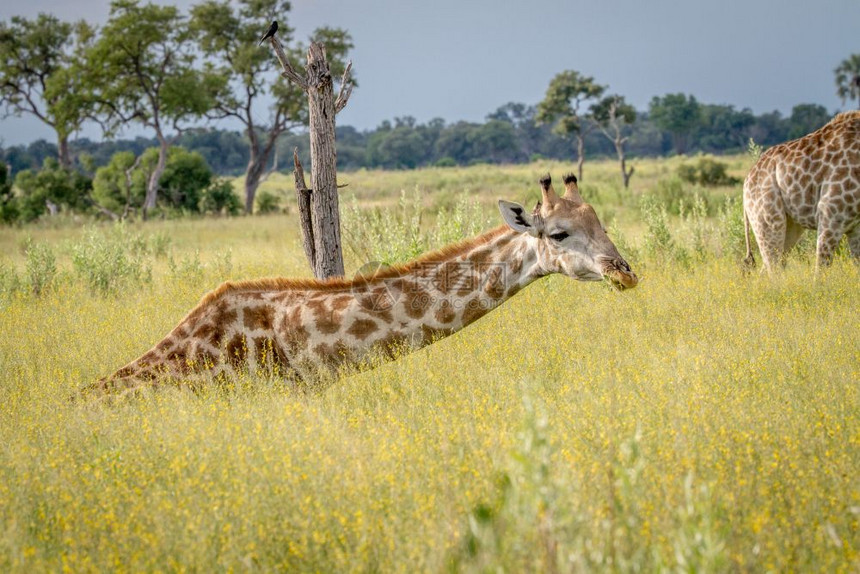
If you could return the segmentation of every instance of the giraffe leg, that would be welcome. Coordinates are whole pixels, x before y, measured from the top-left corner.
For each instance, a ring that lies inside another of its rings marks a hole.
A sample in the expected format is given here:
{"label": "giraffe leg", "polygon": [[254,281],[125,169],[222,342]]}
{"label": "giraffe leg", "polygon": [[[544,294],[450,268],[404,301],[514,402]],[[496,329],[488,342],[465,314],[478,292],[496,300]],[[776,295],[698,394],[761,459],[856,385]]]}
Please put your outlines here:
{"label": "giraffe leg", "polygon": [[[823,198],[818,205],[818,236],[816,254],[816,268],[829,266],[835,251],[842,237],[845,233],[847,225],[846,218],[843,210],[833,202]],[[826,198],[829,194],[824,190],[822,196]]]}
{"label": "giraffe leg", "polygon": [[161,383],[155,378],[142,378],[136,375],[129,375],[122,377],[105,378],[84,387],[70,399],[75,402],[94,399],[98,402],[106,402],[112,404],[126,398],[140,395],[147,389],[156,389]]}
{"label": "giraffe leg", "polygon": [[751,214],[750,222],[763,259],[763,270],[770,272],[774,271],[783,256],[783,249],[786,237],[786,221],[784,213],[781,211],[770,216],[756,212]]}

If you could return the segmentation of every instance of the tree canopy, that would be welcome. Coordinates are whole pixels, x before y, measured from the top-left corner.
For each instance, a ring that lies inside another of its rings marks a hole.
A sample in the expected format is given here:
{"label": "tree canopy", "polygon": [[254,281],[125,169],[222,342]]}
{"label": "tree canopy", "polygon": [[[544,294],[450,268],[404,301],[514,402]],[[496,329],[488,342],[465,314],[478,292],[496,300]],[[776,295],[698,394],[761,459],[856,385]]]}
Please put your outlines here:
{"label": "tree canopy", "polygon": [[596,83],[593,77],[581,75],[578,71],[568,70],[555,76],[550,83],[544,98],[538,105],[537,119],[541,122],[554,123],[556,133],[567,137],[571,137],[583,131],[585,115],[587,114],[586,106],[593,102],[605,92],[605,87]]}
{"label": "tree canopy", "polygon": [[583,166],[585,151],[585,137],[593,126],[588,120],[589,111],[586,107],[594,104],[606,90],[605,86],[596,83],[593,77],[585,76],[574,70],[568,70],[558,74],[551,80],[544,98],[537,106],[537,122],[554,124],[554,131],[563,137],[575,138],[577,143],[578,179],[583,179]]}
{"label": "tree canopy", "polygon": [[[304,45],[294,42],[293,31],[286,20],[291,4],[283,0],[207,0],[191,8],[191,31],[202,53],[215,60],[216,64],[209,64],[210,70],[221,79],[213,85],[212,106],[207,115],[213,119],[232,119],[242,123],[248,142],[248,162],[245,174],[245,209],[249,214],[253,208],[256,191],[274,152],[280,134],[307,124],[307,98],[302,90],[281,77],[276,59],[272,57],[269,46],[258,44],[262,23],[268,22],[274,13],[279,17],[278,38],[287,48],[296,68],[304,67],[299,63],[304,53]],[[343,73],[346,57],[353,45],[350,35],[342,29],[321,28],[314,32],[311,39],[324,44],[334,77]],[[263,96],[269,96],[271,103],[266,111],[261,110]]]}
{"label": "tree canopy", "polygon": [[837,88],[837,95],[842,99],[843,105],[849,100],[856,100],[858,108],[860,108],[860,54],[852,54],[840,63],[834,71]]}
{"label": "tree canopy", "polygon": [[653,98],[650,103],[649,110],[650,119],[660,128],[671,133],[674,149],[677,154],[684,154],[689,150],[690,136],[701,120],[701,107],[693,95],[687,96],[681,92]]}
{"label": "tree canopy", "polygon": [[0,102],[12,113],[19,116],[23,114],[31,115],[52,128],[57,134],[59,163],[64,167],[70,167],[71,163],[68,147],[68,138],[81,127],[89,112],[88,102],[82,98],[80,67],[83,51],[93,38],[93,30],[84,20],[73,23],[61,21],[53,15],[41,13],[33,20],[17,16],[11,18],[9,22],[0,22]]}
{"label": "tree canopy", "polygon": [[98,114],[107,134],[113,134],[127,124],[134,122],[153,130],[159,143],[158,162],[150,177],[143,206],[144,214],[155,206],[160,178],[166,165],[169,142],[167,128],[180,132],[189,121],[202,116],[211,106],[210,94],[217,91],[223,80],[220,76],[200,71],[194,67],[194,57],[186,18],[173,6],[163,6],[151,3],[141,4],[136,0],[113,0],[109,19],[88,55],[87,83]]}

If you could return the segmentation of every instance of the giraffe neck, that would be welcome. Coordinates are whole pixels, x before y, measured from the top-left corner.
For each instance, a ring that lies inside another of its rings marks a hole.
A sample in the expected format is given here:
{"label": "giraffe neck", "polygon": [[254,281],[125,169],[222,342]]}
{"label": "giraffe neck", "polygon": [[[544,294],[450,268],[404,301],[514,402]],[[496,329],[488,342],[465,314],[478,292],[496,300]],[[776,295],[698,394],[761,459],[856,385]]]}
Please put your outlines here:
{"label": "giraffe neck", "polygon": [[225,287],[207,296],[174,330],[146,354],[91,387],[103,390],[135,385],[138,380],[153,380],[164,374],[180,378],[189,377],[189,369],[231,374],[241,366],[253,370],[277,361],[280,374],[304,376],[305,365],[334,366],[360,359],[377,344],[386,349],[399,346],[420,347],[460,330],[497,307],[535,279],[547,274],[538,263],[539,241],[502,226],[468,242],[443,249],[402,266],[386,270],[374,278],[318,284],[312,281],[265,280],[244,285]]}
{"label": "giraffe neck", "polygon": [[461,249],[456,249],[448,254],[443,249],[438,257],[431,255],[404,266],[403,271],[393,276],[370,283],[367,288],[381,297],[366,299],[359,298],[359,304],[364,307],[370,306],[368,314],[387,323],[391,334],[409,339],[412,343],[421,346],[460,330],[494,309],[537,278],[547,274],[538,264],[539,242],[530,236],[513,231],[506,227],[500,227],[476,238]]}

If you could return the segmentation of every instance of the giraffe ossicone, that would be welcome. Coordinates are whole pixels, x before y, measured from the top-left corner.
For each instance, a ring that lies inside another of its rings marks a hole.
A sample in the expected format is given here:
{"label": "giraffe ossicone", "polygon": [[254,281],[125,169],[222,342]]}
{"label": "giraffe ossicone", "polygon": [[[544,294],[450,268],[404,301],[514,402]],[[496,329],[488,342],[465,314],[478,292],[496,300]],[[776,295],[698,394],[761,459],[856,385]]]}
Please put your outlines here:
{"label": "giraffe ossicone", "polygon": [[860,260],[860,111],[850,111],[838,115],[822,128],[801,138],[772,147],[763,153],[746,178],[743,193],[744,223],[746,242],[746,262],[750,267],[755,263],[749,235],[750,224],[763,259],[765,269],[771,271],[780,263],[784,264],[786,255],[797,242],[804,229],[817,230],[816,263],[818,267],[828,265],[843,235],[847,235],[851,256]]}
{"label": "giraffe ossicone", "polygon": [[593,208],[581,199],[574,176],[565,176],[565,194],[557,195],[548,176],[541,179],[542,200],[531,213],[515,202],[498,202],[505,224],[479,236],[435,251],[408,263],[391,267],[374,266],[350,280],[268,279],[226,283],[209,293],[168,335],[144,355],[105,378],[84,388],[81,394],[124,394],[170,381],[194,384],[215,378],[234,377],[241,371],[272,373],[293,381],[313,376],[318,369],[335,370],[347,364],[358,364],[373,353],[394,354],[392,350],[418,348],[466,327],[542,276],[557,272],[579,280],[592,281],[607,280],[620,289],[636,287],[638,279],[605,232]]}

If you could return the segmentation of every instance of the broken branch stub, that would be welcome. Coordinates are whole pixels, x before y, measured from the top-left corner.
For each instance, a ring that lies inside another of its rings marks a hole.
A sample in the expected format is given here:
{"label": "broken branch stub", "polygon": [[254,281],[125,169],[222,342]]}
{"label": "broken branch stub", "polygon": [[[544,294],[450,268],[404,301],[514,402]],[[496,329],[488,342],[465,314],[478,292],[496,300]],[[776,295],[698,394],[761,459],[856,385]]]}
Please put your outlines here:
{"label": "broken branch stub", "polygon": [[303,169],[298,154],[298,148],[294,148],[294,175],[297,201],[299,221],[302,233],[302,245],[307,258],[313,269],[316,258],[315,255],[311,211],[311,191],[306,187]]}
{"label": "broken branch stub", "polygon": [[307,62],[304,76],[294,69],[277,38],[273,37],[270,41],[281,64],[283,76],[303,89],[308,97],[308,106],[311,164],[311,193],[304,182],[304,175],[296,151],[294,155],[296,192],[299,205],[299,215],[305,252],[316,278],[321,279],[344,276],[344,269],[341,242],[337,186],[336,158],[335,116],[346,104],[352,89],[350,78],[351,64],[345,68],[340,93],[335,101],[332,78],[324,47],[321,43],[311,42],[307,55]]}

